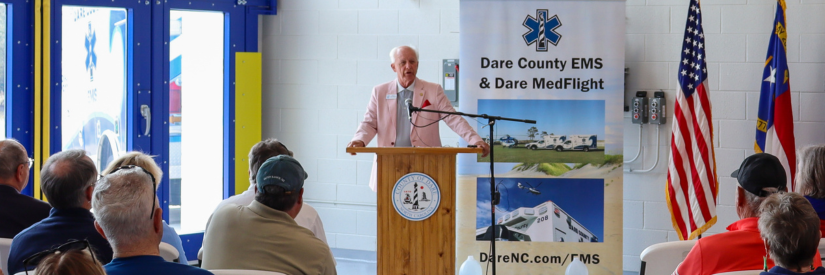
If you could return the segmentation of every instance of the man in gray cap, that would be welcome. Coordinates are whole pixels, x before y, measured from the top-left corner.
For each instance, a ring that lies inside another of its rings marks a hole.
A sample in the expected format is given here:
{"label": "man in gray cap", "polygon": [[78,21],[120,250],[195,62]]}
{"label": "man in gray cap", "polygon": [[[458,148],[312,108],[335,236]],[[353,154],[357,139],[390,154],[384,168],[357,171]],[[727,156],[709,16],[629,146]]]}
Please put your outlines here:
{"label": "man in gray cap", "polygon": [[[738,181],[736,197],[736,209],[740,219],[727,227],[728,232],[717,234],[699,239],[674,274],[687,275],[707,275],[727,272],[747,270],[762,270],[764,266],[765,246],[760,234],[758,226],[758,220],[760,213],[760,205],[768,196],[781,191],[787,191],[786,184],[786,177],[783,166],[775,156],[764,153],[759,153],[750,156],[744,160],[739,168],[730,175]],[[774,266],[773,260],[768,259],[767,264],[769,268]],[[820,266],[822,261],[814,260],[814,266]],[[818,251],[814,259],[819,259]]]}
{"label": "man in gray cap", "polygon": [[203,242],[204,251],[202,269],[239,269],[273,271],[289,274],[337,274],[329,247],[322,241],[315,237],[313,233],[295,222],[294,217],[300,212],[303,202],[303,183],[308,176],[298,161],[288,155],[279,155],[269,159],[262,164],[256,176],[256,199],[246,206],[230,204],[219,209],[214,213],[206,231]]}

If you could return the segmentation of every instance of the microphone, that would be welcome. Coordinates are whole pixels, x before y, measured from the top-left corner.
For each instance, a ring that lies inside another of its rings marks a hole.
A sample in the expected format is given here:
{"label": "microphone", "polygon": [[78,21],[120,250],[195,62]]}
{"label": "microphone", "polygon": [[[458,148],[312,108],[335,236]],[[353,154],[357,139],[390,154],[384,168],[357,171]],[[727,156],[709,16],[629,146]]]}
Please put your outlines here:
{"label": "microphone", "polygon": [[411,98],[410,100],[409,98],[405,100],[405,105],[407,106],[408,118],[410,121],[413,110]]}

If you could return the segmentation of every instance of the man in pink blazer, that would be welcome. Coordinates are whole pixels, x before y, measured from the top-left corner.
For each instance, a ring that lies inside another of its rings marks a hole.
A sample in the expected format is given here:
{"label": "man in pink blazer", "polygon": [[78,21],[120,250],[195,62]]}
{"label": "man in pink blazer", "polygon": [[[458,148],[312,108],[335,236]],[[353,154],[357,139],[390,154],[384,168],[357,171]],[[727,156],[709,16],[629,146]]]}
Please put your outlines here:
{"label": "man in pink blazer", "polygon": [[[348,147],[364,147],[378,134],[378,147],[442,147],[439,132],[438,120],[442,118],[448,126],[470,144],[476,145],[483,149],[483,156],[489,155],[489,145],[478,135],[464,118],[452,115],[448,116],[441,114],[425,112],[417,112],[412,114],[411,123],[408,119],[405,100],[410,98],[413,106],[429,109],[453,112],[455,111],[440,85],[422,80],[416,77],[418,66],[418,53],[413,47],[401,46],[391,49],[390,54],[392,62],[391,67],[397,74],[397,79],[375,86],[363,120]],[[370,183],[370,189],[376,191],[376,166],[374,163]]]}

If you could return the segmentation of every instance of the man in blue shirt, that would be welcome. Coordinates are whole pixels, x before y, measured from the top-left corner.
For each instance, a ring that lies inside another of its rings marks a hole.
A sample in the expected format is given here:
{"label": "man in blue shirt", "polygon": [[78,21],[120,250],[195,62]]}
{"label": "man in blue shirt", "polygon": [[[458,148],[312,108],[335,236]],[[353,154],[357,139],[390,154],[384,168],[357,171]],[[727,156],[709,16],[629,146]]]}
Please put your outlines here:
{"label": "man in blue shirt", "polygon": [[[14,237],[9,254],[8,263],[8,272],[12,274],[22,271],[26,268],[34,270],[34,266],[24,267],[23,260],[34,254],[64,243],[70,240],[88,240],[92,247],[98,260],[102,263],[108,263],[112,258],[112,250],[109,244],[95,229],[93,216],[90,212],[92,191],[98,175],[95,165],[91,159],[85,155],[85,151],[77,149],[60,152],[50,157],[41,170],[41,189],[53,208],[48,217],[26,229]],[[35,265],[38,263],[29,263]]]}
{"label": "man in blue shirt", "polygon": [[114,259],[104,267],[108,275],[190,275],[208,275],[213,273],[205,270],[187,265],[167,262],[159,256],[159,246],[163,234],[162,213],[155,192],[153,177],[149,172],[138,166],[122,166],[100,180],[96,185],[92,198],[92,204],[95,210],[94,215],[96,219],[94,225],[98,232],[106,238],[113,245]]}

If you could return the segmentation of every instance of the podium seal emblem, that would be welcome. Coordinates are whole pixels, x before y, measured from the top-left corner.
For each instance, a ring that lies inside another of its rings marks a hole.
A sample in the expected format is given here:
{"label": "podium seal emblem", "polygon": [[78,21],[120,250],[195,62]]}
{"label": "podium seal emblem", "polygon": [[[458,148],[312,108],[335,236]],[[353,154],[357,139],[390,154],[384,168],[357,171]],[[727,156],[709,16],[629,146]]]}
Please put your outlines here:
{"label": "podium seal emblem", "polygon": [[441,196],[439,187],[433,179],[426,174],[414,172],[403,176],[395,184],[392,195],[393,204],[398,214],[407,219],[413,221],[421,221],[427,219],[435,213],[440,203]]}

